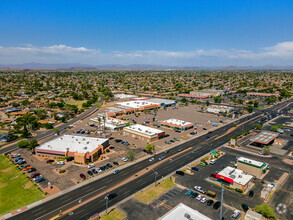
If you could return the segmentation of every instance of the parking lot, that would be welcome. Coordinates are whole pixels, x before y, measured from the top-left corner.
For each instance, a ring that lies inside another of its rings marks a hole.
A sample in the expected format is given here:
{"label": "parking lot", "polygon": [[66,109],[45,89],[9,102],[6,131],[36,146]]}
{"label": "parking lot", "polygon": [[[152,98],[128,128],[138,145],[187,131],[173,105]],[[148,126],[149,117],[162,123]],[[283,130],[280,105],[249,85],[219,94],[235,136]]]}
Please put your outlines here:
{"label": "parking lot", "polygon": [[[219,200],[221,195],[221,186],[207,181],[207,178],[214,179],[209,175],[212,173],[216,173],[228,165],[236,162],[236,158],[233,154],[226,153],[225,155],[218,159],[214,165],[208,165],[204,167],[202,166],[197,166],[199,171],[192,171],[195,175],[190,175],[186,174],[183,176],[176,175],[176,183],[185,187],[191,190],[194,190],[194,186],[200,186],[206,191],[210,190],[216,193],[216,197],[215,198]],[[228,205],[236,208],[242,211],[241,204],[246,204],[250,207],[254,207],[259,204],[263,203],[264,200],[259,196],[261,191],[266,184],[272,182],[280,177],[283,173],[283,171],[279,169],[273,167],[271,170],[263,180],[253,180],[254,186],[252,189],[254,193],[254,197],[249,197],[249,194],[246,195],[224,188],[224,203]]]}
{"label": "parking lot", "polygon": [[[218,219],[220,214],[220,208],[216,210],[213,207],[213,205],[209,206],[205,203],[202,203],[194,198],[187,195],[188,190],[180,188],[176,186],[171,189],[171,190],[152,201],[149,205],[140,202],[134,198],[129,199],[128,201],[124,203],[119,206],[127,215],[128,219],[145,219],[145,216],[148,216],[148,219],[156,219],[162,216],[173,208],[180,203],[182,203],[188,206],[213,219]],[[230,219],[230,217],[233,213],[234,209],[226,208],[228,207],[223,206],[223,217],[226,219]]]}

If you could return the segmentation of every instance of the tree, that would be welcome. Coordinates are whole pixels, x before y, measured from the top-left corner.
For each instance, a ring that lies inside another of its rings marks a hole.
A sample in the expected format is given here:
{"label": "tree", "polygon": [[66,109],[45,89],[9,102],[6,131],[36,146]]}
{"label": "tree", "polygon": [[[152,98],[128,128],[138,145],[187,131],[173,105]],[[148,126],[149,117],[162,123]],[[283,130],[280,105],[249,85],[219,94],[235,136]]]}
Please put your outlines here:
{"label": "tree", "polygon": [[36,139],[32,139],[29,143],[27,147],[28,149],[32,150],[33,153],[35,153],[35,147],[39,146],[39,144],[37,140]]}
{"label": "tree", "polygon": [[265,146],[262,148],[264,153],[267,154],[271,153],[270,152],[271,145],[270,147],[270,145],[266,145],[268,146]]}
{"label": "tree", "polygon": [[155,145],[154,145],[147,143],[146,147],[145,148],[147,151],[151,153],[151,152],[155,150]]}
{"label": "tree", "polygon": [[129,151],[126,155],[126,157],[132,161],[135,157],[135,155],[133,151]]}
{"label": "tree", "polygon": [[206,101],[206,106],[209,106],[210,104],[210,102],[208,101]]}
{"label": "tree", "polygon": [[276,132],[279,130],[277,129],[282,129],[283,127],[283,125],[279,124],[271,126],[270,130]]}
{"label": "tree", "polygon": [[51,123],[46,123],[42,126],[47,129],[51,129],[54,128],[53,124]]}
{"label": "tree", "polygon": [[269,219],[276,220],[274,219],[278,219],[277,218],[275,214],[274,209],[267,204],[268,203],[263,203],[263,204],[255,206],[255,208],[256,212],[260,213],[260,214]]}
{"label": "tree", "polygon": [[26,106],[30,104],[30,102],[29,101],[25,99],[25,101],[24,99],[21,103],[21,105]]}
{"label": "tree", "polygon": [[259,105],[259,102],[258,101],[254,101],[254,106],[256,109]]}
{"label": "tree", "polygon": [[258,123],[256,123],[252,125],[253,128],[257,130],[261,130],[262,128],[262,124]]}
{"label": "tree", "polygon": [[22,140],[17,143],[17,147],[22,148],[26,148],[29,144],[28,140],[27,139],[23,139],[25,140]]}
{"label": "tree", "polygon": [[246,109],[248,112],[248,113],[252,113],[253,111],[253,107],[251,106],[247,106]]}
{"label": "tree", "polygon": [[221,103],[222,100],[220,96],[214,96],[214,102],[217,103]]}
{"label": "tree", "polygon": [[44,109],[37,109],[39,110],[35,110],[34,112],[38,119],[41,120],[45,119],[47,116],[46,110]]}

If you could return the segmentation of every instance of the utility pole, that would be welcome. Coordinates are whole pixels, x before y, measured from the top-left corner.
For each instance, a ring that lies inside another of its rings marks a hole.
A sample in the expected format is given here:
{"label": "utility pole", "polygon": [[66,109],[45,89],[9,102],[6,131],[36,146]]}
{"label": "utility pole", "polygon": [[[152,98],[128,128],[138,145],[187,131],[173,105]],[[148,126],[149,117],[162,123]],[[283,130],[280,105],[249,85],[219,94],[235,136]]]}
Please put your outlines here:
{"label": "utility pole", "polygon": [[223,182],[222,184],[222,188],[221,197],[221,201],[220,214],[220,220],[222,220],[222,213],[223,201],[224,187]]}

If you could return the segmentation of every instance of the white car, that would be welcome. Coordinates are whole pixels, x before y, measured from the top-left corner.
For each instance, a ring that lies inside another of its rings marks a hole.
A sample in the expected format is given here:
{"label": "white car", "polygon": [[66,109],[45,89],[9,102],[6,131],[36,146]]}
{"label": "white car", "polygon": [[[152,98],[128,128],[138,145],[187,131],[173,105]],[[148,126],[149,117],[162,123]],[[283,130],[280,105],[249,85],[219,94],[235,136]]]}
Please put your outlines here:
{"label": "white car", "polygon": [[214,159],[210,161],[211,166],[212,165],[216,163],[216,160]]}
{"label": "white car", "polygon": [[90,169],[96,166],[94,164],[90,164],[89,166],[88,164],[88,169]]}
{"label": "white car", "polygon": [[120,159],[123,160],[121,161],[127,162],[127,158],[124,157]]}
{"label": "white car", "polygon": [[196,199],[200,201],[203,197],[202,195],[198,195]]}
{"label": "white car", "polygon": [[10,157],[13,158],[20,157],[22,155],[18,154],[14,154]]}
{"label": "white car", "polygon": [[103,171],[99,168],[94,169],[98,172],[102,172]]}
{"label": "white car", "polygon": [[207,200],[208,199],[204,197],[201,199],[201,203],[205,203]]}
{"label": "white car", "polygon": [[154,161],[154,157],[153,157],[149,159],[150,162]]}
{"label": "white car", "polygon": [[240,214],[241,212],[239,210],[235,210],[231,217],[236,219]]}
{"label": "white car", "polygon": [[64,165],[66,163],[63,161],[59,161],[58,160],[57,165]]}
{"label": "white car", "polygon": [[197,191],[199,191],[203,189],[199,186],[194,186],[194,189]]}

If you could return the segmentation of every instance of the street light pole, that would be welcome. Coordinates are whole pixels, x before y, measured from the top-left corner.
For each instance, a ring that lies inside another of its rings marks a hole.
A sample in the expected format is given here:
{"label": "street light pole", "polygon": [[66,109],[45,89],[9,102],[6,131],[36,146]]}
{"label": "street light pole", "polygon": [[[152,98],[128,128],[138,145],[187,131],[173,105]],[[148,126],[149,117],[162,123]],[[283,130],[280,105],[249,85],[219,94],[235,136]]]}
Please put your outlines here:
{"label": "street light pole", "polygon": [[105,196],[106,204],[106,215],[108,215],[107,208],[108,210],[108,195]]}
{"label": "street light pole", "polygon": [[157,184],[156,183],[158,172],[155,172],[152,168],[153,173],[154,171],[155,177],[155,188]]}
{"label": "street light pole", "polygon": [[222,182],[222,188],[221,197],[221,201],[220,214],[220,220],[222,220],[222,214],[223,200],[224,186]]}

